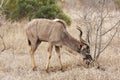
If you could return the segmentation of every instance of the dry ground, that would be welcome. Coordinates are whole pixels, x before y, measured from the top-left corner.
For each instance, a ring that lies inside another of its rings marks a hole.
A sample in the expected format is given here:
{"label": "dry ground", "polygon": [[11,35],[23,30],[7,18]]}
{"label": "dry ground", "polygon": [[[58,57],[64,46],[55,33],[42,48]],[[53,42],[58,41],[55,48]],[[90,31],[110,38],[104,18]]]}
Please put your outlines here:
{"label": "dry ground", "polygon": [[[59,64],[57,56],[55,53],[55,51],[53,51],[53,54],[50,65],[50,72],[48,73],[46,73],[45,68],[46,70],[46,65],[48,60],[47,47],[48,44],[46,43],[42,43],[37,50],[35,54],[35,58],[38,69],[37,71],[33,71],[31,70],[31,66],[30,55],[28,54],[29,50],[29,46],[28,46],[24,30],[24,27],[23,27],[26,22],[19,23],[15,22],[14,23],[6,22],[8,23],[4,23],[0,28],[0,34],[4,36],[3,38],[5,42],[6,48],[9,48],[3,52],[0,52],[0,80],[120,80],[120,49],[119,51],[120,46],[119,45],[118,46],[119,42],[115,44],[114,43],[108,48],[106,50],[101,56],[99,60],[99,62],[105,70],[105,71],[97,69],[95,67],[87,69],[82,66],[82,61],[77,59],[75,56],[66,54],[67,53],[69,53],[64,49],[62,49],[61,53],[62,57],[62,61],[65,71],[63,72],[62,73],[59,69],[60,64]],[[78,32],[72,27],[68,29],[71,34],[74,35],[75,38],[78,38]],[[2,40],[0,38],[0,50],[2,50],[4,48]],[[81,66],[77,66],[78,63]],[[117,40],[113,41],[116,42]]]}

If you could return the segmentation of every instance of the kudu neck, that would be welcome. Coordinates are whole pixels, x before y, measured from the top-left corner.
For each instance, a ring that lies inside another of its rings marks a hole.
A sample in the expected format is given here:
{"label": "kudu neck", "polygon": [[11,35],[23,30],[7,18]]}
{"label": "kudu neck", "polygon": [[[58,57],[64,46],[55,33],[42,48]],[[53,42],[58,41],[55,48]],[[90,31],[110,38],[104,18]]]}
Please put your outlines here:
{"label": "kudu neck", "polygon": [[[66,31],[65,36],[63,39],[63,41],[64,45],[77,52],[78,52],[78,51],[81,47],[82,45],[81,42],[74,38],[68,33]],[[80,45],[81,43],[81,46]]]}

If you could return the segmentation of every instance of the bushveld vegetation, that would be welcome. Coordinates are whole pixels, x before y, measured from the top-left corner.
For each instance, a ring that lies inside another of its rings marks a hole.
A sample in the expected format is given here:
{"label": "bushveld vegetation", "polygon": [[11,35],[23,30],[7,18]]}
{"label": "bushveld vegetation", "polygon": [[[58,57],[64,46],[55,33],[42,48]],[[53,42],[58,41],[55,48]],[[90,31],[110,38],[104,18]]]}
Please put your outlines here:
{"label": "bushveld vegetation", "polygon": [[120,0],[114,0],[116,7],[116,8],[120,9]]}
{"label": "bushveld vegetation", "polygon": [[[30,57],[28,53],[30,48],[28,45],[26,35],[24,29],[24,27],[28,21],[29,20],[24,19],[20,22],[12,22],[7,20],[3,18],[3,15],[0,15],[0,80],[119,80],[120,78],[120,44],[119,46],[120,40],[120,14],[119,9],[116,10],[117,6],[115,5],[117,4],[112,1],[116,1],[114,0],[60,0],[62,6],[63,3],[64,12],[69,14],[74,22],[71,26],[72,27],[67,28],[68,32],[75,38],[79,40],[79,31],[76,30],[76,25],[80,26],[83,32],[83,38],[87,41],[90,46],[92,57],[96,59],[100,66],[98,67],[95,66],[90,68],[85,68],[83,65],[82,57],[78,59],[78,57],[71,54],[65,49],[67,48],[61,48],[61,54],[63,66],[65,71],[63,72],[60,71],[60,66],[58,58],[54,50],[52,56],[50,63],[50,72],[46,74],[46,65],[48,57],[48,51],[47,53],[48,44],[46,43],[41,43],[41,45],[40,45],[35,53],[35,58],[38,69],[37,71],[32,71],[31,66],[31,62]],[[0,0],[3,1],[8,1],[6,0]],[[88,38],[86,39],[86,37],[90,37]],[[118,1],[119,3],[119,0],[115,0]]]}
{"label": "bushveld vegetation", "polygon": [[53,19],[57,18],[62,19],[69,25],[71,24],[71,20],[69,16],[64,13],[61,8],[61,7],[56,4],[56,0],[1,0],[1,4],[2,2],[1,6],[3,11],[3,14],[5,14],[7,19],[15,20],[19,20],[24,18],[28,18],[30,20],[34,18],[42,18]]}

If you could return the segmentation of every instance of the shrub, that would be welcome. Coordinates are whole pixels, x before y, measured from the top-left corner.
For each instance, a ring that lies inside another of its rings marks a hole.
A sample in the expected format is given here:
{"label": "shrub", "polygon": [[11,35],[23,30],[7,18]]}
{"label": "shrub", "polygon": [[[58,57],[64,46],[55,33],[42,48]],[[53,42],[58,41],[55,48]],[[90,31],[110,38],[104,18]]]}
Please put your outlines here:
{"label": "shrub", "polygon": [[120,0],[114,0],[115,4],[115,5],[119,10],[120,8]]}
{"label": "shrub", "polygon": [[70,17],[67,15],[63,13],[61,13],[57,15],[57,18],[64,20],[68,25],[71,25],[72,22]]}
{"label": "shrub", "polygon": [[27,18],[31,19],[36,18],[46,18],[51,19],[58,18],[63,19],[69,26],[71,23],[71,21],[69,17],[65,14],[63,12],[60,7],[56,4],[56,0],[9,0],[5,6],[4,4],[4,13],[8,19],[14,20],[18,20],[23,18]]}
{"label": "shrub", "polygon": [[42,6],[41,5],[41,9],[40,7],[37,12],[34,13],[34,18],[45,18],[54,19],[57,15],[58,13],[62,12],[59,6],[55,4],[50,5]]}

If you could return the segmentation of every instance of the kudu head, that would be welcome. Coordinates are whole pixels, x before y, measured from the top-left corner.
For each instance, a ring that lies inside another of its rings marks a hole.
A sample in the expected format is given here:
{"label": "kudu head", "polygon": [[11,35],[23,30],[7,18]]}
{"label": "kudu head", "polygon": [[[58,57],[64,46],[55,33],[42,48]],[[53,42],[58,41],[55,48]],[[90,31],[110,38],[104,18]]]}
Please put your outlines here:
{"label": "kudu head", "polygon": [[82,37],[83,32],[82,31],[80,27],[78,25],[77,28],[78,29],[80,33],[79,38],[80,42],[80,46],[79,53],[83,55],[83,61],[85,61],[85,62],[89,67],[90,64],[90,62],[91,64],[93,60],[91,55],[90,54],[90,48],[86,41],[83,40]]}

